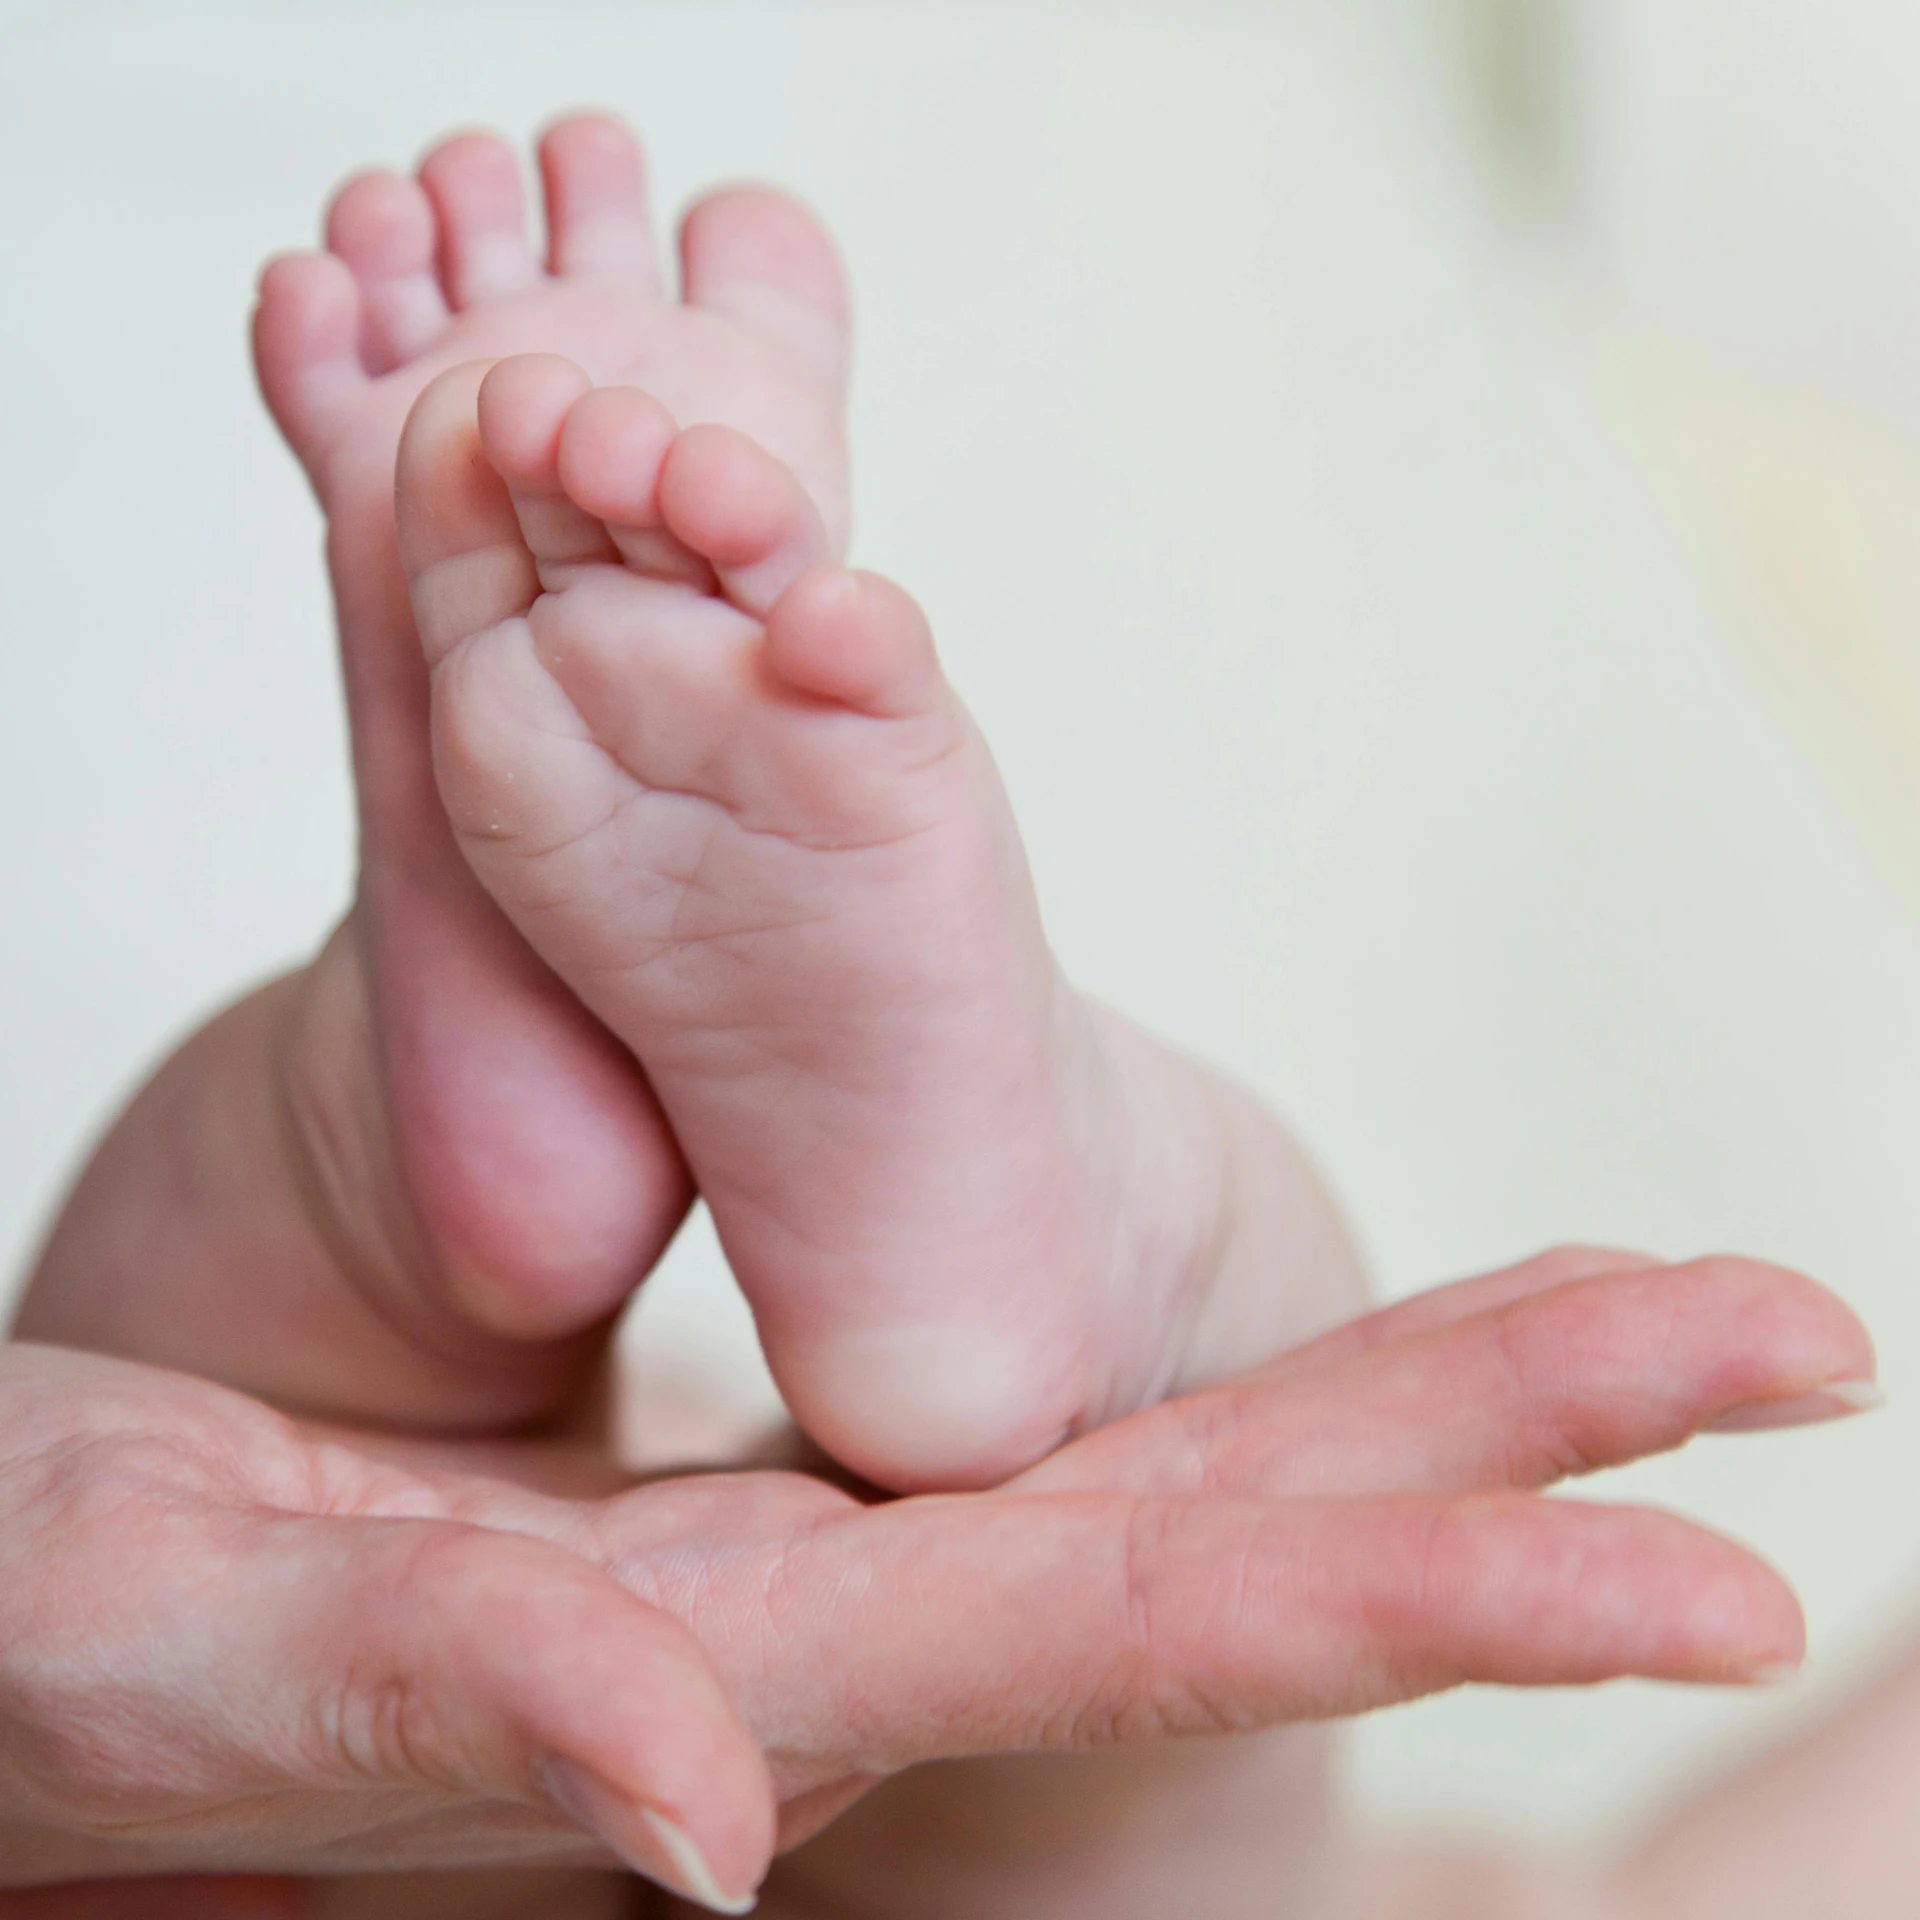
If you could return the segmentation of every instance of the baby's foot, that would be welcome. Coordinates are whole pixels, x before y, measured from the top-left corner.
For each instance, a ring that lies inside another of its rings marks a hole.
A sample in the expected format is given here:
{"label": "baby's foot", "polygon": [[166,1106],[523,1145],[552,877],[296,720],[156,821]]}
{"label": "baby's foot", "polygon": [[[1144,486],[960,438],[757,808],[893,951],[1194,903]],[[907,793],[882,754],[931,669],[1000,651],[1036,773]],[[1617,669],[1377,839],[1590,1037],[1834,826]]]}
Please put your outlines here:
{"label": "baby's foot", "polygon": [[[655,1259],[688,1203],[687,1175],[642,1072],[530,951],[477,885],[450,838],[428,764],[425,678],[392,534],[393,462],[406,412],[436,373],[478,355],[557,348],[609,380],[644,380],[689,420],[728,421],[753,431],[804,473],[833,540],[843,537],[847,497],[841,420],[846,352],[845,298],[832,245],[799,207],[769,192],[723,192],[693,209],[680,240],[684,299],[664,290],[638,149],[617,123],[586,116],[557,125],[540,145],[549,241],[544,263],[527,240],[516,158],[498,139],[464,134],[437,147],[414,178],[369,173],[347,184],[330,208],[327,251],[279,259],[264,274],[254,336],[262,389],[326,510],[359,793],[362,872],[354,911],[308,981],[289,1057],[290,1095],[328,1235],[381,1316],[458,1363],[459,1391],[422,1384],[414,1404],[347,1409],[419,1420],[523,1418],[556,1391],[552,1356],[611,1312]],[[471,1348],[474,1330],[528,1356],[523,1366]]]}
{"label": "baby's foot", "polygon": [[796,1416],[842,1462],[893,1487],[992,1481],[1181,1376],[1220,1264],[1228,1150],[1195,1076],[1088,1006],[1064,981],[1044,938],[1021,845],[988,750],[940,671],[923,617],[898,587],[839,567],[818,509],[790,470],[738,432],[677,424],[660,402],[543,355],[454,371],[427,392],[410,422],[400,461],[400,540],[430,670],[438,783],[467,859],[530,942],[641,1060],[687,1155]]}

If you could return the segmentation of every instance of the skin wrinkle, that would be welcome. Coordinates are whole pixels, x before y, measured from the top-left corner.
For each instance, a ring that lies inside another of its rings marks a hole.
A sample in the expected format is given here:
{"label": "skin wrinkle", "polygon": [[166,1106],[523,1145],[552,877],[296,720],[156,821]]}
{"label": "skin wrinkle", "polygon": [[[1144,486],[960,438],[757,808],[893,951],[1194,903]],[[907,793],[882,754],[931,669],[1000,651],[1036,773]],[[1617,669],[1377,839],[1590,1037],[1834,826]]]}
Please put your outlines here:
{"label": "skin wrinkle", "polygon": [[[1212,1575],[1215,1604],[1236,1622],[1236,1638],[1245,1634],[1245,1621],[1258,1617],[1251,1557],[1242,1553]],[[1248,1702],[1236,1700],[1227,1689],[1209,1687],[1194,1697],[1197,1706],[1205,1713],[1201,1733],[1226,1736],[1244,1734],[1257,1729],[1258,1717]],[[1218,1570],[1221,1562],[1210,1557],[1210,1566]]]}
{"label": "skin wrinkle", "polygon": [[[611,828],[631,807],[653,800],[680,800],[715,813],[688,872],[661,872],[658,878],[679,888],[684,901],[674,920],[677,928],[687,900],[703,892],[724,899],[727,890],[701,884],[714,842],[728,829],[806,851],[866,853],[895,852],[919,838],[939,832],[944,824],[934,820],[893,835],[860,840],[829,842],[753,824],[693,788],[649,787],[632,774],[612,748],[588,734],[579,743],[591,746],[629,790],[611,802],[599,818],[553,841],[527,846],[524,835],[465,829],[466,836],[504,845],[530,866],[564,858]],[[717,939],[761,936],[829,922],[833,916],[825,910],[781,926],[762,924],[729,930],[727,935],[681,935],[670,931],[642,960],[624,965],[585,965],[585,971],[615,978],[632,978],[659,964],[714,944]],[[460,655],[498,629],[490,627],[459,642],[441,670],[457,670]],[[960,741],[927,757],[925,767],[934,768],[967,743]],[[565,684],[549,673],[564,694]]]}
{"label": "skin wrinkle", "polygon": [[[281,1134],[284,1156],[305,1204],[304,1211],[341,1277],[377,1315],[387,1312],[383,1297],[391,1287],[372,1283],[372,1271],[384,1267],[388,1277],[407,1268],[397,1251],[397,1225],[386,1206],[363,1204],[370,1185],[362,1175],[349,1175],[345,1169],[359,1161],[366,1130],[364,1114],[343,1122],[333,1117],[332,1076],[303,1074],[294,1069],[302,1035],[307,1032],[310,994],[290,994],[287,1012],[276,1024],[270,1051],[272,1109]],[[375,1221],[375,1239],[388,1241],[384,1259],[369,1256],[361,1233],[348,1231],[346,1221],[354,1211]],[[344,1207],[340,1196],[357,1190],[364,1198],[358,1210]]]}
{"label": "skin wrinkle", "polygon": [[[1681,1376],[1674,1357],[1688,1350],[1699,1327],[1713,1325],[1716,1315],[1727,1310],[1750,1311],[1750,1304],[1740,1297],[1747,1289],[1726,1287],[1712,1271],[1676,1278],[1659,1291],[1660,1320],[1655,1324],[1644,1306],[1635,1321],[1635,1336],[1631,1348],[1620,1356],[1621,1382],[1610,1406],[1616,1421],[1647,1409],[1663,1409],[1672,1402]],[[1563,1447],[1578,1452],[1581,1473],[1615,1464],[1617,1443],[1609,1437],[1587,1444],[1580,1429],[1567,1429],[1556,1435]],[[1659,1338],[1649,1353],[1639,1334],[1643,1322],[1659,1326]],[[1562,1381],[1560,1398],[1568,1397],[1572,1382]],[[1738,1404],[1738,1390],[1730,1390],[1729,1404]],[[1631,1366],[1631,1382],[1624,1377],[1624,1369]]]}
{"label": "skin wrinkle", "polygon": [[[1510,1485],[1547,1484],[1566,1476],[1590,1474],[1606,1462],[1589,1454],[1574,1431],[1562,1424],[1550,1424],[1544,1445],[1535,1411],[1543,1399],[1549,1407],[1566,1404],[1564,1383],[1544,1397],[1536,1391],[1532,1330],[1515,1315],[1503,1314],[1495,1319],[1492,1351],[1529,1416],[1520,1424],[1508,1452],[1505,1476]],[[1537,1462],[1548,1462],[1544,1483]]]}
{"label": "skin wrinkle", "polygon": [[508,579],[524,576],[531,563],[523,547],[511,541],[503,540],[465,549],[424,565],[414,576],[414,589],[433,603],[429,612],[416,618],[421,635],[431,643],[444,626],[455,627],[455,637],[431,663],[436,667],[454,658],[501,623],[489,623],[474,629],[456,610],[463,601],[474,597],[472,575],[476,566],[492,561]]}
{"label": "skin wrinkle", "polygon": [[1678,1338],[1687,1304],[1677,1289],[1663,1304],[1668,1308],[1661,1324],[1661,1336],[1652,1356],[1651,1364],[1645,1371],[1656,1376],[1666,1376],[1670,1371],[1667,1363]]}
{"label": "skin wrinkle", "polygon": [[[1614,1449],[1602,1426],[1591,1440],[1579,1421],[1529,1419],[1520,1436],[1534,1459],[1533,1480],[1543,1485],[1568,1477],[1584,1477],[1613,1464]],[[1531,1316],[1513,1315],[1503,1317],[1502,1328],[1511,1329],[1503,1343],[1530,1380],[1538,1374],[1539,1329]],[[1550,1383],[1547,1392],[1535,1397],[1549,1407],[1565,1408],[1571,1399],[1571,1382],[1564,1367]],[[1662,1404],[1658,1396],[1648,1395],[1642,1404],[1650,1410]],[[1523,1339],[1527,1347],[1523,1356],[1517,1346]],[[1537,1463],[1545,1461],[1545,1476]]]}
{"label": "skin wrinkle", "polygon": [[[610,748],[587,732],[564,735],[549,729],[548,737],[567,746],[580,746],[609,767],[617,778],[635,791],[615,797],[598,818],[553,840],[529,846],[524,831],[475,826],[454,819],[456,839],[482,843],[510,853],[531,865],[564,858],[614,823],[628,804],[646,793],[621,765]],[[484,642],[502,633],[501,625],[481,630],[461,640],[435,672],[457,676],[482,671],[474,662]],[[516,715],[515,724],[524,728],[527,723],[524,715]],[[469,761],[476,757],[463,750],[461,757]],[[436,726],[436,742],[442,737]]]}
{"label": "skin wrinkle", "polygon": [[[1419,1646],[1419,1623],[1426,1621],[1432,1605],[1436,1561],[1444,1546],[1448,1515],[1437,1509],[1422,1514],[1411,1560],[1413,1576],[1404,1593],[1364,1584],[1359,1595],[1367,1623],[1376,1633],[1381,1648],[1396,1648],[1399,1639],[1393,1628],[1405,1621],[1411,1628],[1415,1648]],[[1387,1699],[1421,1698],[1426,1665],[1411,1648],[1400,1654],[1380,1651],[1374,1657],[1380,1676],[1378,1684]]]}
{"label": "skin wrinkle", "polygon": [[416,1476],[372,1462],[354,1452],[349,1445],[322,1440],[312,1447],[309,1498],[302,1506],[306,1512],[324,1517],[354,1517],[404,1520],[457,1518],[444,1494]]}
{"label": "skin wrinkle", "polygon": [[[362,1676],[350,1667],[339,1692],[332,1747],[351,1772],[361,1779],[418,1781],[453,1793],[463,1777],[460,1764],[438,1753],[431,1734],[435,1716],[422,1697],[419,1672],[411,1661],[382,1661],[382,1671]],[[430,1619],[448,1583],[437,1571],[450,1557],[458,1567],[468,1544],[462,1536],[422,1531],[410,1546],[399,1567],[388,1574],[392,1607],[399,1618]]]}
{"label": "skin wrinkle", "polygon": [[[1187,1461],[1177,1484],[1197,1492],[1217,1490],[1241,1438],[1242,1412],[1236,1393],[1229,1391],[1198,1395],[1185,1402],[1174,1404],[1173,1414],[1186,1447]],[[1278,1490],[1284,1490],[1284,1478]]]}
{"label": "skin wrinkle", "polygon": [[[1184,1689],[1176,1699],[1161,1671],[1165,1638],[1156,1607],[1157,1581],[1146,1576],[1145,1567],[1165,1561],[1171,1534],[1172,1509],[1163,1502],[1137,1505],[1125,1533],[1119,1575],[1121,1605],[1129,1625],[1129,1641],[1124,1650],[1125,1678],[1102,1689],[1100,1718],[1092,1727],[1076,1727],[1076,1746],[1105,1746],[1129,1731],[1152,1738],[1185,1728],[1180,1701],[1185,1699],[1189,1711],[1198,1702]],[[1110,1702],[1134,1703],[1116,1712]],[[1134,1712],[1143,1717],[1136,1723],[1129,1718]]]}
{"label": "skin wrinkle", "polygon": [[[699,886],[699,877],[707,863],[707,852],[724,829],[786,849],[826,855],[893,855],[918,842],[945,834],[948,822],[938,819],[921,822],[892,833],[852,839],[835,839],[799,833],[779,826],[758,824],[693,788],[645,786],[628,773],[636,790],[623,804],[653,797],[677,798],[711,809],[716,816],[703,845],[702,856],[685,885],[689,892],[701,890],[725,898],[727,889]],[[928,764],[937,766],[943,756],[932,756]]]}
{"label": "skin wrinkle", "polygon": [[[890,832],[854,838],[832,838],[798,829],[789,816],[769,825],[755,820],[746,808],[735,809],[700,787],[724,784],[718,768],[734,743],[718,740],[707,759],[697,764],[684,785],[642,781],[621,757],[618,748],[597,740],[583,714],[582,724],[632,790],[629,801],[651,796],[678,797],[715,810],[722,822],[751,838],[762,838],[806,852],[876,853],[896,850],[924,837],[945,831],[949,821],[940,816]],[[922,727],[939,718],[943,737],[921,754],[891,766],[889,786],[909,786],[978,749],[972,729],[944,714],[893,716],[870,715],[779,681],[755,659],[756,690],[775,704],[824,721],[851,723],[862,730]],[[542,639],[540,626],[551,626],[554,616],[541,619],[542,601],[524,619],[534,635],[535,657],[578,715],[582,711],[561,670],[564,651],[557,636]],[[456,646],[467,647],[511,622],[503,622],[469,636]]]}

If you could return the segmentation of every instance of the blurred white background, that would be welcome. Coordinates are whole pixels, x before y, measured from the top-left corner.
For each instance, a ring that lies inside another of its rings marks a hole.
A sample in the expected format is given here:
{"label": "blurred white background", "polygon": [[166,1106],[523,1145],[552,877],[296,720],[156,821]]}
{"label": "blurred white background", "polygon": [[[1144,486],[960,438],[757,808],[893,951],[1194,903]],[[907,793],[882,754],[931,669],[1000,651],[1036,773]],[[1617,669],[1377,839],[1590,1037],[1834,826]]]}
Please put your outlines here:
{"label": "blurred white background", "polygon": [[[257,261],[312,236],[321,195],[342,172],[478,120],[524,135],[565,104],[611,104],[646,130],[668,203],[719,175],[777,175],[830,215],[861,286],[860,555],[921,593],[1015,792],[1057,940],[1081,981],[1258,1082],[1319,1145],[1396,1292],[1572,1239],[1762,1252],[1818,1273],[1864,1310],[1882,1340],[1891,1411],[1845,1430],[1698,1447],[1598,1489],[1682,1505],[1774,1555],[1807,1597],[1816,1656],[1801,1690],[1751,1700],[1622,1687],[1590,1696],[1461,1696],[1377,1719],[1356,1740],[1357,1790],[1379,1819],[1600,1835],[1842,1682],[1920,1599],[1920,857],[1920,19],[1905,0],[1171,0],[1102,6],[629,0],[629,4],[0,0],[0,809],[11,821],[0,967],[0,1240],[19,1264],[91,1130],[172,1039],[225,996],[313,946],[350,885],[348,802],[315,513],[249,387],[242,328]],[[736,1332],[709,1244],[691,1237],[652,1310],[719,1355]]]}

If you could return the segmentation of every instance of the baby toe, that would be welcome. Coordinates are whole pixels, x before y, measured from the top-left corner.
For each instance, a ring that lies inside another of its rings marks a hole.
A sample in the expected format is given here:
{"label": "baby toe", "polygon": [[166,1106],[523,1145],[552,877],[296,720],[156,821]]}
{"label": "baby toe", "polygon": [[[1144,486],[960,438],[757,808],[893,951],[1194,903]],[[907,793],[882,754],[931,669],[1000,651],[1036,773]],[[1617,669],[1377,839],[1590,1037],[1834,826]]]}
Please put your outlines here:
{"label": "baby toe", "polygon": [[786,589],[808,569],[832,560],[832,544],[817,508],[795,474],[757,443],[728,427],[702,425],[681,434],[668,453],[659,481],[661,519],[676,538],[711,564],[727,597],[742,610],[764,620]]}
{"label": "baby toe", "polygon": [[525,202],[518,159],[504,141],[488,133],[466,133],[444,140],[429,153],[419,168],[419,181],[437,217],[439,266],[447,300],[458,311],[521,289],[536,280],[540,272],[527,235]]}
{"label": "baby toe", "polygon": [[610,116],[585,114],[568,117],[551,128],[540,142],[539,155],[545,194],[549,240],[549,270],[557,275],[614,275],[657,289],[661,278],[657,244],[651,220],[645,162],[640,146],[625,125]]}
{"label": "baby toe", "polygon": [[417,183],[387,171],[373,171],[350,178],[333,199],[326,221],[327,248],[347,266],[359,286],[361,302],[361,355],[369,371],[378,375],[406,363],[426,349],[446,325],[449,313],[434,271],[435,227],[433,208]]}
{"label": "baby toe", "polygon": [[880,576],[827,565],[810,568],[779,598],[767,621],[765,656],[770,670],[799,690],[882,718],[903,718],[934,707],[944,687],[929,623],[917,603],[898,585]]}
{"label": "baby toe", "polygon": [[369,375],[361,357],[362,304],[359,284],[344,261],[329,253],[311,252],[279,256],[262,271],[252,326],[254,360],[264,398],[278,425],[310,471],[322,453],[321,422],[326,405],[338,394],[364,383]]}
{"label": "baby toe", "polygon": [[615,560],[618,556],[601,521],[568,498],[560,477],[559,452],[563,429],[573,409],[591,389],[588,375],[574,363],[555,355],[521,355],[497,363],[480,386],[478,408],[481,443],[491,465],[507,485],[527,545],[542,568]]}
{"label": "baby toe", "polygon": [[836,379],[844,379],[848,362],[850,322],[846,280],[836,247],[816,217],[796,199],[765,188],[735,188],[716,193],[696,205],[683,224],[680,243],[685,294],[689,303],[727,313],[794,348]]}
{"label": "baby toe", "polygon": [[476,400],[487,367],[478,362],[448,370],[428,386],[414,406],[402,435],[397,466],[396,505],[400,554],[409,579],[417,627],[430,666],[436,666],[469,636],[527,610],[539,590],[533,559],[524,542],[509,493],[480,448]]}

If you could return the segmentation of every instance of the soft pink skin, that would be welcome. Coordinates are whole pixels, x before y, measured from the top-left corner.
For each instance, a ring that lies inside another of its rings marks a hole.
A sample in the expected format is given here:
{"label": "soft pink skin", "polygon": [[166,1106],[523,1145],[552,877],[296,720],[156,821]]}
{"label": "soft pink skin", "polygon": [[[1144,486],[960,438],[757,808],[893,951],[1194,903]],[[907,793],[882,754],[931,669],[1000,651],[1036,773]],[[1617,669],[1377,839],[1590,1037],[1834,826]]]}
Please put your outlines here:
{"label": "soft pink skin", "polygon": [[[1873,1371],[1867,1338],[1839,1302],[1791,1273],[1726,1260],[1561,1280],[1542,1262],[1503,1306],[1472,1286],[1436,1297],[1426,1330],[1398,1333],[1391,1318],[1077,1443],[1007,1490],[866,1506],[814,1479],[767,1473],[665,1482],[596,1501],[579,1497],[606,1469],[550,1447],[375,1443],[298,1427],[224,1390],[112,1362],[18,1346],[0,1352],[1,1585],[0,1874],[15,1885],[146,1872],[425,1866],[484,1855],[533,1866],[591,1857],[544,1801],[530,1760],[558,1748],[673,1810],[730,1887],[751,1881],[771,1839],[759,1761],[691,1650],[698,1644],[769,1758],[790,1846],[887,1775],[930,1759],[1016,1750],[1083,1750],[1347,1713],[1470,1680],[1560,1685],[1627,1673],[1735,1684],[1801,1657],[1799,1612],[1779,1578],[1744,1551],[1671,1516],[1536,1498],[1563,1469],[1666,1449],[1739,1407],[1782,1405]],[[878,1911],[966,1912],[966,1886],[907,1897],[930,1862],[851,1826],[778,1871],[773,1912],[845,1912],[850,1860]]]}
{"label": "soft pink skin", "polygon": [[[316,964],[228,1016],[272,1066],[275,1084],[252,1095],[258,1121],[286,1136],[300,1224],[224,1229],[262,1277],[246,1313],[191,1269],[132,1277],[88,1225],[94,1194],[80,1194],[22,1324],[26,1332],[199,1370],[288,1401],[379,1421],[452,1430],[509,1426],[563,1407],[599,1359],[605,1322],[650,1268],[690,1202],[688,1175],[635,1061],[545,969],[486,898],[453,845],[428,762],[425,677],[393,541],[393,465],[402,423],[422,387],[451,363],[533,347],[562,349],[606,379],[646,380],[687,420],[725,420],[755,433],[808,477],[824,523],[845,539],[845,296],[832,245],[797,204],[760,189],[717,193],[692,210],[680,236],[684,300],[663,291],[638,149],[617,122],[585,115],[559,123],[541,143],[551,245],[543,267],[527,242],[515,155],[491,136],[461,135],[434,149],[415,180],[369,173],[346,185],[329,211],[329,250],[278,259],[264,273],[254,335],[262,388],[326,509],[360,806],[361,878],[352,912]],[[163,1177],[144,1138],[108,1156],[107,1174],[202,1192],[222,1179],[223,1144],[190,1116],[194,1061],[159,1086],[147,1133],[186,1130]],[[233,1224],[262,1213],[239,1191],[226,1211]],[[248,1316],[307,1337],[264,1340]]]}
{"label": "soft pink skin", "polygon": [[680,430],[664,404],[635,389],[600,387],[564,358],[524,356],[443,374],[416,405],[399,455],[399,535],[431,678],[436,771],[457,839],[478,876],[543,958],[643,1063],[708,1204],[789,1405],[811,1437],[868,1479],[899,1489],[996,1484],[1074,1435],[1284,1343],[1358,1290],[1358,1264],[1293,1144],[1242,1095],[1075,994],[1048,950],[1018,834],[988,751],[939,669],[924,618],[896,586],[834,565],[832,540],[801,480],[750,438],[712,425]]}

